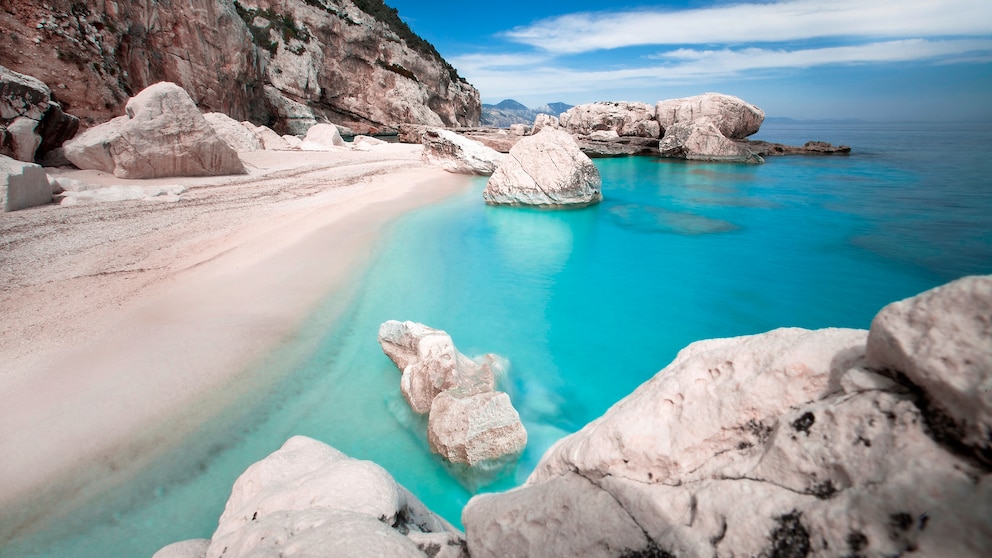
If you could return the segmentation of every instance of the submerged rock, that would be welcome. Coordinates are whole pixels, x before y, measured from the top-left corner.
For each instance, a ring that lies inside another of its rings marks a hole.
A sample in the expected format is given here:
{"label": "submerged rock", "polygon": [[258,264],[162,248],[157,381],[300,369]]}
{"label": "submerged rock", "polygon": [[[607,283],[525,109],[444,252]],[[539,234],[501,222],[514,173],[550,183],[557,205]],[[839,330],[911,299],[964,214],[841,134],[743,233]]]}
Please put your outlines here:
{"label": "submerged rock", "polygon": [[714,122],[707,118],[700,118],[693,121],[675,123],[668,128],[659,144],[659,152],[662,157],[691,160],[744,163],[762,163],[763,159],[749,148],[746,143],[739,143],[725,137]]}
{"label": "submerged rock", "polygon": [[65,144],[66,157],[79,168],[101,170],[122,178],[150,178],[174,176],[199,176],[241,174],[246,172],[236,152],[219,137],[184,90],[173,83],[161,82],[146,89],[131,99],[126,106],[127,114],[90,129]]}
{"label": "submerged rock", "polygon": [[424,131],[422,135],[422,143],[424,147],[422,157],[425,162],[439,166],[450,173],[469,174],[491,176],[503,159],[503,155],[477,141],[462,136],[451,131],[433,128]]}
{"label": "submerged rock", "polygon": [[601,178],[598,170],[589,158],[580,149],[570,134],[559,129],[545,127],[538,134],[522,138],[510,151],[510,156],[497,169],[490,178],[483,193],[483,197],[487,203],[495,205],[518,205],[548,207],[582,207],[602,201]]}
{"label": "submerged rock", "polygon": [[421,556],[429,552],[439,556],[462,556],[464,546],[462,533],[431,511],[376,464],[351,458],[323,443],[300,435],[290,439],[277,451],[248,468],[236,481],[206,552],[208,558],[247,556],[282,556],[307,557],[330,556]]}
{"label": "submerged rock", "polygon": [[[755,336],[695,342],[681,352],[671,364],[582,430],[561,440],[547,452],[524,486],[507,493],[475,496],[462,513],[472,557],[517,555],[800,556],[858,555],[883,556],[916,552],[922,555],[984,556],[992,552],[992,468],[959,452],[962,443],[982,436],[992,348],[989,326],[992,276],[963,280],[885,308],[876,318],[871,331],[782,329]],[[961,429],[936,432],[927,417],[938,404]]]}

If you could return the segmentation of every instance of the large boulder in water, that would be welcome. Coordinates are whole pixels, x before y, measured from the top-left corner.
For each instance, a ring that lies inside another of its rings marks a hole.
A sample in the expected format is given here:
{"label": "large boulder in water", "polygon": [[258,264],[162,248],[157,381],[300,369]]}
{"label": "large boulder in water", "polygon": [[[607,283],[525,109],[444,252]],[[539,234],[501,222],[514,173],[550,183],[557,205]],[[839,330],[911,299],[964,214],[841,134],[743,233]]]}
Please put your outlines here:
{"label": "large boulder in water", "polygon": [[65,156],[78,168],[102,170],[121,178],[150,178],[174,176],[198,176],[242,174],[246,171],[236,152],[220,138],[198,109],[187,93],[180,86],[167,82],[161,82],[147,88],[127,102],[125,115],[90,129],[65,144]]}
{"label": "large boulder in water", "polygon": [[450,524],[432,512],[382,468],[374,463],[351,458],[323,443],[300,435],[290,439],[277,451],[248,468],[236,481],[206,552],[208,558],[239,556],[420,556],[431,550],[440,556],[458,556],[462,554],[463,543],[462,534]]}
{"label": "large boulder in water", "polygon": [[662,129],[655,117],[655,108],[645,102],[598,102],[574,106],[559,116],[559,125],[574,135],[589,135],[601,131],[613,131],[620,137],[628,136],[658,139],[661,135]]}
{"label": "large boulder in water", "polygon": [[469,395],[460,393],[456,390],[447,390],[437,395],[432,403],[428,425],[428,439],[432,450],[452,463],[460,463],[473,467],[484,467],[501,470],[507,463],[514,462],[520,457],[527,443],[527,435],[519,416],[506,393],[491,391]]}
{"label": "large boulder in water", "polygon": [[763,163],[763,159],[749,148],[746,143],[738,143],[724,136],[713,121],[708,118],[700,118],[693,121],[676,123],[667,128],[665,135],[659,143],[659,153],[661,157],[703,161],[747,163]]}
{"label": "large boulder in water", "polygon": [[[872,331],[782,329],[759,335],[696,342],[679,353],[674,362],[579,432],[561,440],[547,452],[523,487],[507,493],[475,496],[462,513],[472,557],[515,555],[552,556],[581,553],[586,556],[649,555],[700,556],[826,556],[835,555],[890,556],[914,552],[928,556],[986,556],[992,554],[992,468],[960,450],[964,441],[981,433],[977,418],[983,416],[992,346],[989,333],[989,278],[964,280],[881,312]],[[909,384],[904,377],[942,369],[951,370],[945,382],[932,379]],[[962,428],[934,428],[945,413],[965,424]],[[952,383],[961,393],[948,397],[944,383]],[[961,410],[945,409],[956,402]]]}
{"label": "large boulder in water", "polygon": [[559,129],[545,127],[538,134],[521,138],[509,152],[509,156],[490,177],[482,196],[487,203],[495,205],[516,205],[550,207],[580,207],[597,203],[602,200],[600,173],[588,156],[584,154],[570,134]]}
{"label": "large boulder in water", "polygon": [[503,159],[503,155],[495,150],[482,144],[482,143],[447,130],[433,128],[425,130],[421,135],[424,148],[421,156],[425,162],[438,166],[449,172],[463,174],[491,176]]}
{"label": "large boulder in water", "polygon": [[656,118],[664,131],[676,124],[692,122],[700,118],[706,118],[712,121],[724,136],[731,139],[742,139],[755,133],[759,130],[764,118],[764,112],[756,106],[736,97],[717,93],[707,93],[691,97],[659,101],[655,106]]}

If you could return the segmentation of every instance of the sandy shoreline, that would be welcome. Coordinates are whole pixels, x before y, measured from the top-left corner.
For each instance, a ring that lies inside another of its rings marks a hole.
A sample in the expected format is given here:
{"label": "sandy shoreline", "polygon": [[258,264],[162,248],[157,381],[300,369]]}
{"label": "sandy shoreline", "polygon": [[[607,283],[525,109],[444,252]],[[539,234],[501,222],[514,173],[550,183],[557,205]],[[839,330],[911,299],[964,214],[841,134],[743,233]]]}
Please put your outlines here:
{"label": "sandy shoreline", "polygon": [[[404,212],[464,189],[469,181],[426,166],[419,159],[419,146],[387,145],[368,152],[262,152],[242,154],[251,172],[246,176],[155,180],[141,184],[181,184],[189,188],[180,202],[116,202],[62,208],[49,206],[0,216],[0,434],[0,543],[73,500],[79,501],[122,479],[251,389],[253,379],[243,377],[247,369],[293,333],[317,302],[344,284],[356,266],[364,261],[382,226]],[[89,183],[133,183],[85,170],[71,175]]]}

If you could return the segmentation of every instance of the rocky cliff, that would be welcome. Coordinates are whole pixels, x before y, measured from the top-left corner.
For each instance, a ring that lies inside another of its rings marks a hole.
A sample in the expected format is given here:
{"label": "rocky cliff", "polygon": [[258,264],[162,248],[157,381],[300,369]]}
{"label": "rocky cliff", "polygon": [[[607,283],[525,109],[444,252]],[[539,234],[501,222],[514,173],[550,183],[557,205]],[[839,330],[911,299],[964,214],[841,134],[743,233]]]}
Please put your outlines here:
{"label": "rocky cliff", "polygon": [[441,126],[478,125],[481,109],[478,92],[441,58],[433,47],[414,34],[382,0],[138,0],[126,3],[107,0],[50,0],[44,3],[10,0],[0,10],[0,65],[35,77],[48,84],[63,109],[82,118],[84,126],[106,121],[121,113],[128,98],[149,85],[162,80],[175,82],[187,90],[202,110],[227,113],[234,118],[272,126],[279,132],[298,133],[314,122],[329,120],[363,133],[394,129],[403,122]]}

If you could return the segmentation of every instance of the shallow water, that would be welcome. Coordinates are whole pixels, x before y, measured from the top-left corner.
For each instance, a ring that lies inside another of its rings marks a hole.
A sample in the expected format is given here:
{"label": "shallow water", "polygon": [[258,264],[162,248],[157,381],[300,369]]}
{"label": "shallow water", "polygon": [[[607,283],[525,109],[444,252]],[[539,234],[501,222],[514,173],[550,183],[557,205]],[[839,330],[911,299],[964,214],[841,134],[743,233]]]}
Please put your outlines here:
{"label": "shallow water", "polygon": [[696,164],[641,158],[598,159],[606,199],[599,205],[571,212],[486,207],[481,200],[482,178],[470,193],[409,215],[394,225],[378,248],[378,256],[351,293],[340,293],[316,310],[295,344],[274,355],[265,366],[285,375],[284,382],[171,454],[159,467],[47,530],[0,549],[2,556],[149,556],[162,545],[185,538],[210,537],[236,475],[296,433],[316,437],[353,456],[376,461],[437,512],[456,523],[470,494],[427,449],[423,420],[413,419],[398,390],[399,374],[375,342],[378,325],[387,319],[414,320],[448,331],[461,351],[471,355],[496,351],[513,364],[503,382],[526,425],[531,440],[515,475],[488,489],[504,489],[524,479],[547,447],[564,434],[577,430],[667,364],[682,347],[697,339],[757,333],[782,326],[867,328],[873,315],[885,304],[968,274],[992,272],[992,132],[977,126],[894,124],[789,125],[768,123],[758,137],[792,144],[814,139],[853,145],[852,156],[773,158],[759,166]]}

